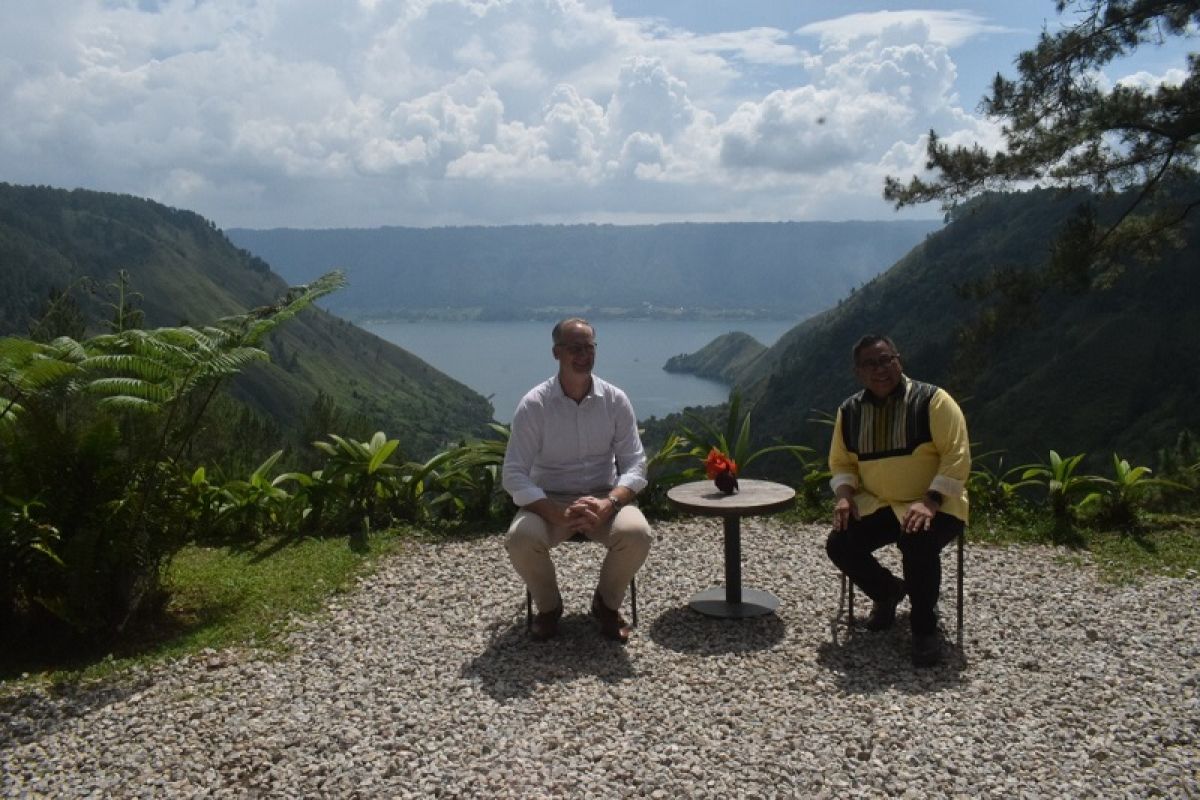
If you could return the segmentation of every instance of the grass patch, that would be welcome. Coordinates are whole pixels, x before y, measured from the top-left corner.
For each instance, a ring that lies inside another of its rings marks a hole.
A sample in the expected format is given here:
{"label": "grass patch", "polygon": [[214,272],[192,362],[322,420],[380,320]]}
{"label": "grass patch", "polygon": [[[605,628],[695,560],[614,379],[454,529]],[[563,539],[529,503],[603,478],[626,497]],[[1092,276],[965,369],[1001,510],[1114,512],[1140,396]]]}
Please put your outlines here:
{"label": "grass patch", "polygon": [[167,610],[169,618],[180,627],[180,633],[156,649],[156,654],[166,656],[241,643],[269,643],[289,615],[316,612],[330,595],[347,590],[367,565],[398,547],[402,537],[390,532],[372,535],[366,552],[355,552],[344,539],[305,539],[282,546],[270,541],[249,550],[197,547],[185,548],[173,561],[165,578],[171,597]]}
{"label": "grass patch", "polygon": [[24,658],[11,652],[0,666],[0,679],[42,680],[54,683],[75,683],[101,679],[128,669],[202,651],[244,644],[276,649],[289,617],[317,612],[330,596],[348,589],[383,556],[398,550],[411,535],[408,530],[398,529],[371,534],[366,550],[355,552],[345,538],[268,540],[248,548],[188,546],[170,563],[165,578],[169,598],[162,612],[132,633],[111,652],[86,657],[46,659],[30,652]]}
{"label": "grass patch", "polygon": [[1153,520],[1126,531],[1107,530],[1094,532],[1089,536],[1089,548],[1097,565],[1106,579],[1115,582],[1135,581],[1148,575],[1164,575],[1172,577],[1194,579],[1200,576],[1200,521],[1195,519],[1166,517]]}
{"label": "grass patch", "polygon": [[1061,545],[1089,555],[1105,580],[1112,582],[1130,582],[1154,575],[1194,579],[1200,576],[1200,518],[1193,515],[1145,514],[1132,525],[1124,527],[1107,527],[1086,521],[1069,524],[1056,524],[1044,513],[1018,511],[1014,513],[973,515],[968,531],[968,540],[988,544],[1036,544]]}

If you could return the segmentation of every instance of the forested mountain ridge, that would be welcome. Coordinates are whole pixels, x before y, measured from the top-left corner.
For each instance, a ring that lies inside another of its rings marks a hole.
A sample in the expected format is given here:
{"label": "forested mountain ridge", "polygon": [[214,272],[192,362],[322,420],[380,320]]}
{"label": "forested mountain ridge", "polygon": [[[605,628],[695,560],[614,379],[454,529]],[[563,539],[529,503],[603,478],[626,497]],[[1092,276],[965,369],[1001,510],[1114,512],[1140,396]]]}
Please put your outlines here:
{"label": "forested mountain ridge", "polygon": [[823,451],[828,444],[829,427],[809,421],[820,412],[832,413],[843,398],[858,388],[850,368],[850,349],[859,336],[870,331],[889,334],[896,340],[909,376],[945,386],[963,405],[978,452],[1004,449],[1010,464],[1043,458],[1051,447],[1062,453],[1088,452],[1102,468],[1113,451],[1152,464],[1156,448],[1171,444],[1181,429],[1200,430],[1200,371],[1193,368],[1196,333],[1200,330],[1200,228],[1194,220],[1184,229],[1185,244],[1152,264],[1129,262],[1110,289],[1047,292],[1007,329],[964,357],[959,334],[983,309],[980,301],[966,298],[957,288],[1000,269],[1025,269],[1044,263],[1059,227],[1077,207],[1081,197],[1048,190],[984,197],[957,210],[948,226],[925,241],[894,266],[831,309],[796,326],[737,376],[740,387],[756,404],[754,428],[760,439],[806,442]]}
{"label": "forested mountain ridge", "polygon": [[338,264],[346,269],[352,286],[322,302],[329,309],[356,319],[411,314],[430,309],[472,309],[484,318],[552,318],[565,309],[585,310],[593,317],[642,315],[669,318],[674,316],[755,315],[796,319],[824,310],[851,289],[887,268],[942,223],[929,221],[869,222],[681,223],[636,226],[586,225],[298,230],[228,230],[231,241],[267,260],[289,281],[304,282]]}
{"label": "forested mountain ridge", "polygon": [[[0,184],[0,277],[6,290],[0,294],[0,334],[28,335],[31,325],[45,312],[52,291],[67,290],[95,334],[97,322],[112,316],[106,305],[120,269],[129,274],[130,291],[140,294],[135,303],[145,313],[145,326],[203,325],[277,301],[288,286],[264,261],[236,248],[216,227],[198,215],[127,195]],[[493,413],[487,400],[411,354],[319,309],[309,309],[274,332],[264,343],[272,362],[251,366],[231,384],[230,393],[294,436],[310,417],[320,395],[336,404],[332,416],[352,420],[400,439],[402,450],[411,457],[427,455],[462,435],[481,431]],[[345,431],[309,431],[310,436]]]}

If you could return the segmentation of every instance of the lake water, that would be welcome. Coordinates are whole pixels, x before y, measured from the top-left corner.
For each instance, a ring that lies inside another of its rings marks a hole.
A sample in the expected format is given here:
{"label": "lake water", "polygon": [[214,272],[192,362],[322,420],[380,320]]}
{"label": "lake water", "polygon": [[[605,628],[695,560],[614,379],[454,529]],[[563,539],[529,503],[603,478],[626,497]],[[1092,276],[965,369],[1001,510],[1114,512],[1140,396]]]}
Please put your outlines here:
{"label": "lake water", "polygon": [[[456,322],[426,321],[361,323],[361,327],[405,349],[491,400],[497,421],[509,422],[519,399],[532,386],[556,373],[557,365],[551,354],[551,322]],[[768,347],[798,323],[783,321],[633,321],[597,321],[597,350],[595,374],[623,388],[630,397],[640,420],[679,411],[687,406],[720,404],[728,398],[728,387],[720,383],[687,375],[668,373],[661,368],[671,356],[695,352],[720,335],[736,330],[746,332]]]}

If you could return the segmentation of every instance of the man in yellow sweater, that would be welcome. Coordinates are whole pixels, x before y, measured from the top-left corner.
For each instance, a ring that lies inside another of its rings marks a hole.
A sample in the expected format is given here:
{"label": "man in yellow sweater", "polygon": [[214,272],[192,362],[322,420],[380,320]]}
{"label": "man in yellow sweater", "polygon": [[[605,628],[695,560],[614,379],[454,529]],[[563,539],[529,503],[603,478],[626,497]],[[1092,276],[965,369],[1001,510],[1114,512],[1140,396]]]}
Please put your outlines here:
{"label": "man in yellow sweater", "polygon": [[[937,633],[936,610],[941,580],[940,551],[963,531],[969,514],[965,483],[971,470],[967,427],[961,409],[944,389],[906,377],[896,346],[888,336],[867,335],[858,341],[852,351],[855,374],[864,389],[845,400],[838,410],[829,456],[831,483],[835,496],[833,530],[825,545],[830,558],[875,604],[865,626],[877,632],[893,625],[897,606],[906,595],[910,598],[913,666],[933,666],[941,661],[941,641]],[[877,561],[873,552],[895,542],[901,552],[904,580],[899,579]]]}

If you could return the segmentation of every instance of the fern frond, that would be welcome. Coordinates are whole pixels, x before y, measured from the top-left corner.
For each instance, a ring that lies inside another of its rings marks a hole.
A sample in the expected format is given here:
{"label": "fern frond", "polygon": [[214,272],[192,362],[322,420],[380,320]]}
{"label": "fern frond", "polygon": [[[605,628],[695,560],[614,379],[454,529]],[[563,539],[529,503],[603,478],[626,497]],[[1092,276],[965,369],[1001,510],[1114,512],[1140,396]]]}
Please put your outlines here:
{"label": "fern frond", "polygon": [[47,348],[60,360],[76,363],[82,362],[88,355],[83,343],[77,341],[69,337],[64,336],[54,339]]}
{"label": "fern frond", "polygon": [[22,392],[33,393],[45,390],[53,385],[67,380],[79,371],[76,364],[47,357],[37,353],[29,361],[5,377]]}
{"label": "fern frond", "polygon": [[174,371],[163,361],[133,354],[102,354],[89,357],[82,365],[86,370],[101,370],[109,372],[120,373],[151,381],[160,381],[170,378]]}
{"label": "fern frond", "polygon": [[88,382],[83,386],[87,392],[111,397],[125,395],[156,403],[164,403],[172,399],[175,393],[167,386],[135,378],[123,377],[99,378]]}
{"label": "fern frond", "polygon": [[160,404],[140,398],[128,395],[116,395],[118,396],[105,397],[98,401],[99,406],[129,411],[152,414],[158,412],[161,408]]}
{"label": "fern frond", "polygon": [[247,314],[222,319],[220,324],[228,330],[240,332],[240,340],[246,344],[255,344],[281,324],[289,320],[324,296],[346,285],[345,273],[340,269],[329,272],[310,283],[290,288],[285,296],[274,305],[255,310]]}

